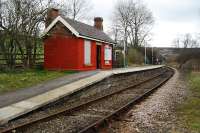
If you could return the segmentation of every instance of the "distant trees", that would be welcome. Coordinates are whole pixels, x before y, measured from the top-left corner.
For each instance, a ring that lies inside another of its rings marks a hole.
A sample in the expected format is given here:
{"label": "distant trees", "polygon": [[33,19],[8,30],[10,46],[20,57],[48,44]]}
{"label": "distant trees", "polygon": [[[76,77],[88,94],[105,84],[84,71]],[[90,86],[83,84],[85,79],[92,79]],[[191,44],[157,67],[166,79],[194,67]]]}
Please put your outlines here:
{"label": "distant trees", "polygon": [[114,12],[113,25],[114,33],[116,38],[119,38],[119,40],[123,40],[124,43],[132,47],[140,47],[144,41],[147,41],[150,34],[151,27],[153,26],[154,21],[152,13],[142,2],[143,1],[124,0],[119,0],[115,6]]}
{"label": "distant trees", "polygon": [[179,37],[175,38],[173,42],[173,46],[175,46],[177,48],[198,48],[200,45],[199,38],[197,37],[193,37],[194,35],[188,33],[186,34],[185,34]]}
{"label": "distant trees", "polygon": [[176,61],[180,64],[180,68],[182,68],[183,65],[187,62],[191,60],[199,60],[200,58],[200,49],[198,49],[200,45],[199,39],[198,37],[194,37],[194,34],[192,37],[192,34],[186,34],[180,37],[177,37],[173,42],[175,47],[178,48],[180,48],[178,57],[177,57]]}

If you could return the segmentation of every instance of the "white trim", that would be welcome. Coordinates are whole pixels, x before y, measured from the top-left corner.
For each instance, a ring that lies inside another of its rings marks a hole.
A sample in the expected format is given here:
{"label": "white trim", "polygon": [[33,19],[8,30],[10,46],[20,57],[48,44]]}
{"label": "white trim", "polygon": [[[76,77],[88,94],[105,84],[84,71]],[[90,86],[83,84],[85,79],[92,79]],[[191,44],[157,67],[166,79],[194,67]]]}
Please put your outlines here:
{"label": "white trim", "polygon": [[58,16],[57,18],[53,20],[51,24],[45,29],[41,36],[43,37],[43,36],[47,34],[52,27],[58,22]]}
{"label": "white trim", "polygon": [[58,21],[59,21],[65,25],[74,35],[78,37],[79,35],[79,34],[73,27],[68,24],[70,23],[68,23],[60,16],[57,17],[57,18],[53,20],[51,24],[45,29],[42,35],[42,37],[48,33]]}
{"label": "white trim", "polygon": [[91,41],[90,40],[86,40],[85,38],[84,43],[84,65],[91,65]]}
{"label": "white trim", "polygon": [[57,17],[57,18],[53,20],[51,24],[46,28],[41,36],[42,37],[46,35],[51,29],[51,27],[52,29],[54,25],[59,21],[65,25],[76,37],[82,38],[90,40],[98,41],[99,42],[111,44],[116,44],[114,43],[109,42],[105,41],[104,41],[97,39],[95,39],[93,38],[80,35],[69,23],[60,16]]}
{"label": "white trim", "polygon": [[79,35],[79,34],[70,24],[66,22],[67,21],[62,18],[63,17],[58,16],[61,23],[62,22],[74,35],[78,37]]}
{"label": "white trim", "polygon": [[[107,61],[111,61],[112,59],[112,48],[107,45],[104,47],[104,60]],[[105,64],[106,64],[106,63],[105,62]]]}

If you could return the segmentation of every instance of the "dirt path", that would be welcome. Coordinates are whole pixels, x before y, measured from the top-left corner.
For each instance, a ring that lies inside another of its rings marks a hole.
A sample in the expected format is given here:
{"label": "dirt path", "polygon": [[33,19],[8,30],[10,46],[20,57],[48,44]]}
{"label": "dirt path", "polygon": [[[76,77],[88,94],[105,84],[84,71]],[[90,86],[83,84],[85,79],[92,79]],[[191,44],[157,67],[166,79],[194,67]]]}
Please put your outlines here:
{"label": "dirt path", "polygon": [[176,116],[174,112],[175,112],[176,105],[180,104],[184,99],[186,97],[187,91],[186,86],[184,81],[181,77],[179,72],[175,70],[175,75],[162,87],[156,91],[156,92],[147,98],[144,102],[140,103],[140,105],[137,105],[124,116],[118,120],[114,121],[110,126],[105,132],[122,133],[182,133],[187,132],[177,126],[177,120]]}

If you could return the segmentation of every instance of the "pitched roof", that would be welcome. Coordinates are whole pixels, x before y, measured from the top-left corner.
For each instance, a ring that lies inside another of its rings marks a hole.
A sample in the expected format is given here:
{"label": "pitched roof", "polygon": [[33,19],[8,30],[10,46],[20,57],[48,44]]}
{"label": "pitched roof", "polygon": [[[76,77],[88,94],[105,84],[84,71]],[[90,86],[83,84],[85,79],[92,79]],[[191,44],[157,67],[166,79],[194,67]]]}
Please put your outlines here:
{"label": "pitched roof", "polygon": [[63,18],[59,16],[45,29],[44,34],[44,35],[49,32],[50,29],[59,21],[65,25],[75,36],[88,39],[93,40],[95,40],[100,42],[104,42],[112,44],[115,44],[115,42],[106,34],[102,31],[97,29],[94,27],[84,23],[67,18]]}

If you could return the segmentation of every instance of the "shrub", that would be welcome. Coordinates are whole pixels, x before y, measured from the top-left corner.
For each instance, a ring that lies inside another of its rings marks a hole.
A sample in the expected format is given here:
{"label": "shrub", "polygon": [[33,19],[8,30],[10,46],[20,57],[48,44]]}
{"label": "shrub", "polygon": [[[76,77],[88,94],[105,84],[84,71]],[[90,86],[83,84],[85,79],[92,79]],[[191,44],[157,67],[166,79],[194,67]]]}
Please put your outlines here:
{"label": "shrub", "polygon": [[142,64],[144,61],[144,55],[135,48],[129,48],[127,56],[128,62],[129,65],[134,64]]}

